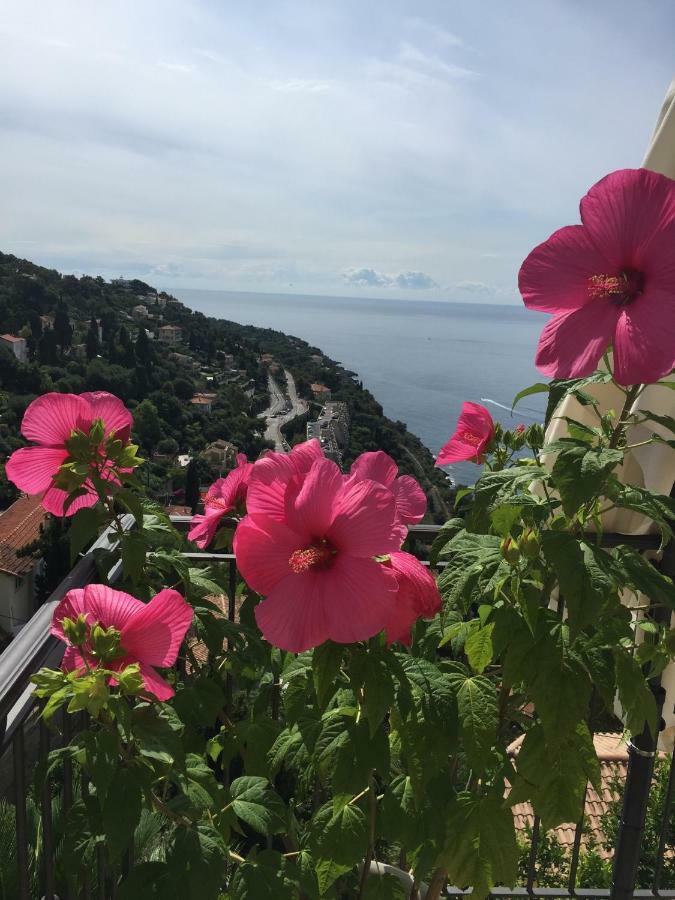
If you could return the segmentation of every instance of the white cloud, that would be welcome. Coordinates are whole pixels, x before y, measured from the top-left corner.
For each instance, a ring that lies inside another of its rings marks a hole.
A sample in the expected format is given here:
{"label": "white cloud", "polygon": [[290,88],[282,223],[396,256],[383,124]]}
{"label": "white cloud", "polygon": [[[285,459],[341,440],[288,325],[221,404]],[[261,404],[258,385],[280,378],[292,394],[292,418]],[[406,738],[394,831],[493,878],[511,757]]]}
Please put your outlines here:
{"label": "white cloud", "polygon": [[426,290],[437,288],[438,284],[427,274],[417,271],[407,271],[392,275],[383,273],[367,267],[346,270],[343,274],[344,280],[350,285],[360,287],[396,287],[406,290]]}

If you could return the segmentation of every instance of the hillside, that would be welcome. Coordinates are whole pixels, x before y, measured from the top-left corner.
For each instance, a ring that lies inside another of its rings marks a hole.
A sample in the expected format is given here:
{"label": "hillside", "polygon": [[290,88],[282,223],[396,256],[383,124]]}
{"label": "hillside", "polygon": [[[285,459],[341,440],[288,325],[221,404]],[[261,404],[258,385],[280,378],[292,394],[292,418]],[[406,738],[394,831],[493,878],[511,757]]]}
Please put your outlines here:
{"label": "hillside", "polygon": [[[150,492],[164,503],[183,503],[186,483],[192,477],[205,485],[230,465],[234,448],[254,459],[265,449],[264,422],[256,415],[268,405],[268,374],[284,381],[284,368],[293,374],[299,395],[310,402],[309,419],[317,415],[322,405],[312,399],[311,385],[318,382],[331,392],[333,400],[346,402],[349,416],[349,442],[343,454],[345,468],[361,451],[383,449],[395,458],[401,470],[417,476],[432,499],[432,519],[442,521],[452,494],[445,478],[434,466],[430,451],[399,422],[388,420],[374,397],[359,383],[358,377],[304,341],[275,331],[212,318],[190,310],[175,298],[138,280],[107,282],[99,277],[65,275],[0,252],[0,333],[23,339],[17,342],[0,340],[0,460],[23,444],[18,429],[25,408],[36,395],[50,390],[75,392],[106,389],[122,398],[135,415],[135,437],[151,463],[143,470]],[[305,420],[299,419],[283,429],[290,444],[305,438]],[[15,499],[15,493],[2,474],[0,478],[0,509]],[[208,446],[219,440],[221,447],[203,455]],[[191,466],[185,466],[187,456],[195,458]]]}

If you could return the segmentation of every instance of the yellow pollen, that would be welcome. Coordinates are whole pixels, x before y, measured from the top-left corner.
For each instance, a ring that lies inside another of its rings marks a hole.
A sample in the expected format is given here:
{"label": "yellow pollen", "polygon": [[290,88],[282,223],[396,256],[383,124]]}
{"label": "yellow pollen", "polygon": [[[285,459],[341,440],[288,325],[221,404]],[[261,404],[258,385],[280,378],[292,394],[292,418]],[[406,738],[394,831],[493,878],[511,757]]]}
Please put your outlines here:
{"label": "yellow pollen", "polygon": [[587,286],[588,293],[591,299],[609,299],[624,305],[630,302],[643,293],[644,277],[641,272],[629,269],[617,275],[600,274],[592,276],[588,279]]}
{"label": "yellow pollen", "polygon": [[482,439],[474,433],[469,430],[463,430],[461,434],[462,439],[468,443],[476,447],[480,445]]}
{"label": "yellow pollen", "polygon": [[289,566],[295,574],[300,574],[314,569],[325,568],[329,565],[334,553],[326,546],[316,546],[312,545],[304,549],[294,551],[289,558]]}

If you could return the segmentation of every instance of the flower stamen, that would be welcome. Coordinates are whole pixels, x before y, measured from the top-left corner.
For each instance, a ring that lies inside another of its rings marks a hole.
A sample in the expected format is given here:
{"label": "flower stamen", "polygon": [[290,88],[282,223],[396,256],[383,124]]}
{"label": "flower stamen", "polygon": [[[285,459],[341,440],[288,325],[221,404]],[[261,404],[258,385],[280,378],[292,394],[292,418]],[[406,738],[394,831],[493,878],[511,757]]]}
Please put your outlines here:
{"label": "flower stamen", "polygon": [[310,570],[327,568],[332,560],[335,552],[326,545],[322,545],[311,545],[304,549],[295,550],[291,555],[289,559],[289,566],[294,574],[301,574]]}
{"label": "flower stamen", "polygon": [[592,300],[605,299],[615,301],[622,306],[631,302],[642,294],[644,287],[644,277],[642,273],[632,269],[628,269],[617,275],[604,274],[591,276],[588,280],[588,294]]}

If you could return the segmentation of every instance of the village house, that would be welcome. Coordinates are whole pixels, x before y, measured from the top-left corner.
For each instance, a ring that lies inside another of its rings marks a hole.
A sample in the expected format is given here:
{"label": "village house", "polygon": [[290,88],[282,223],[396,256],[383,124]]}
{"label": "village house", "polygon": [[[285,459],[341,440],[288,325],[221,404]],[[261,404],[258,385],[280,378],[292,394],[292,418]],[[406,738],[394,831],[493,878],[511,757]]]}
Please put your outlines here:
{"label": "village house", "polygon": [[147,318],[149,315],[149,310],[144,304],[140,304],[132,308],[132,313],[135,318]]}
{"label": "village house", "polygon": [[180,343],[182,340],[182,329],[180,326],[172,325],[163,325],[158,330],[158,338],[160,342],[172,345]]}
{"label": "village house", "polygon": [[7,347],[20,362],[27,362],[28,358],[27,347],[27,343],[25,338],[20,337],[8,334],[0,335],[0,341],[3,346]]}
{"label": "village house", "polygon": [[310,389],[315,400],[322,402],[324,402],[331,399],[331,389],[322,384],[318,383],[311,383]]}
{"label": "village house", "polygon": [[39,537],[42,526],[48,516],[40,502],[41,498],[33,496],[20,498],[0,515],[0,629],[14,636],[35,612],[35,578],[41,562],[29,555],[21,555],[20,550],[34,543]]}
{"label": "village house", "polygon": [[212,411],[214,401],[217,399],[217,394],[213,393],[196,393],[189,402],[199,410],[206,413],[211,413]]}

